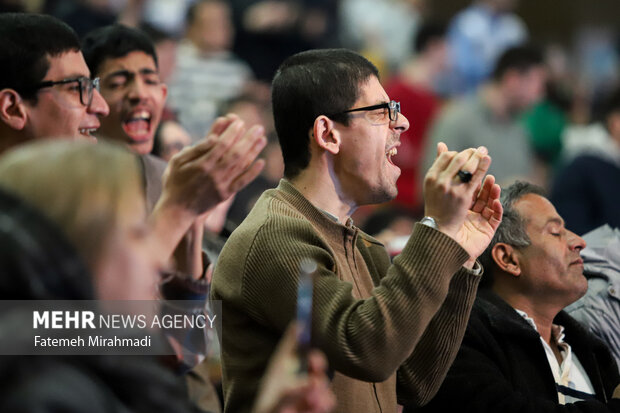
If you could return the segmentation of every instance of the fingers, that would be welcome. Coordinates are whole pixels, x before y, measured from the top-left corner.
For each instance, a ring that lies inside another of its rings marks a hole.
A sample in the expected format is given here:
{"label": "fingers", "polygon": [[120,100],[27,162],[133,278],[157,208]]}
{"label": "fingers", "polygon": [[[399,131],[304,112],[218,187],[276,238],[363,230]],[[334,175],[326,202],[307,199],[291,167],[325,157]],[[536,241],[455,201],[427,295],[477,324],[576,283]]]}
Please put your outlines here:
{"label": "fingers", "polygon": [[448,151],[444,143],[443,145],[446,150],[439,151],[439,147],[442,143],[438,144],[438,156],[432,165],[428,170],[427,175],[438,176],[441,172],[445,170],[448,165],[457,154],[457,151]]}
{"label": "fingers", "polygon": [[490,207],[493,212],[489,220],[490,223],[494,230],[496,230],[500,224],[502,220],[503,212],[503,207],[500,201],[501,189],[498,184],[494,184],[489,197],[490,203],[489,201]]}
{"label": "fingers", "polygon": [[495,186],[494,183],[495,179],[492,175],[488,175],[485,179],[479,192],[477,190],[477,196],[474,192],[474,203],[471,209],[475,212],[481,212],[485,207],[488,203],[492,188]]}
{"label": "fingers", "polygon": [[263,134],[264,132],[263,128],[254,126],[236,145],[234,145],[229,151],[220,161],[219,165],[223,168],[227,168],[227,174],[231,181],[235,180],[238,176],[245,172],[256,159],[266,145],[267,141]]}
{"label": "fingers", "polygon": [[229,192],[233,193],[237,192],[246,186],[256,178],[261,172],[265,165],[265,160],[259,159],[249,168],[239,176],[234,179],[231,183],[229,187]]}
{"label": "fingers", "polygon": [[503,211],[503,208],[500,201],[496,199],[491,202],[490,204],[485,207],[481,213],[481,216],[487,221],[494,231],[498,228],[501,223]]}
{"label": "fingers", "polygon": [[233,145],[245,134],[245,125],[243,121],[239,119],[237,119],[230,124],[222,133],[215,138],[215,144],[208,150],[204,152],[198,160],[202,162],[206,160],[217,161],[228,153]]}
{"label": "fingers", "polygon": [[312,350],[308,355],[308,364],[309,372],[318,374],[323,373],[327,370],[327,360],[323,353],[317,350]]}
{"label": "fingers", "polygon": [[484,147],[480,147],[476,149],[471,148],[463,151],[454,156],[452,160],[445,170],[445,172],[449,177],[454,179],[460,184],[461,182],[457,175],[460,170],[466,171],[472,173],[472,178],[468,184],[468,186],[475,188],[479,185],[490,164],[490,157],[488,157],[488,150]]}
{"label": "fingers", "polygon": [[295,356],[295,353],[297,344],[298,326],[296,322],[292,322],[287,328],[277,347],[276,352],[274,357],[278,359],[278,356],[283,357]]}
{"label": "fingers", "polygon": [[467,171],[473,174],[472,178],[470,182],[476,187],[480,184],[490,165],[491,159],[488,155],[488,150],[483,145],[474,151],[468,160],[460,169],[461,170]]}
{"label": "fingers", "polygon": [[[266,144],[266,139],[264,135],[264,128],[259,125],[255,125],[246,132],[230,146],[227,149],[222,155],[218,157],[218,166],[227,169],[232,181],[235,177],[240,173],[246,169],[256,158]],[[214,152],[215,157],[218,152]]]}
{"label": "fingers", "polygon": [[501,190],[500,186],[494,183],[495,179],[493,175],[488,175],[484,183],[477,200],[472,210],[481,214],[481,216],[488,222],[495,231],[501,222],[503,213],[503,208],[500,200]]}
{"label": "fingers", "polygon": [[218,158],[235,143],[245,130],[244,122],[235,115],[231,114],[224,117],[217,118],[208,135],[195,145],[190,147],[185,148],[170,161],[178,165],[183,165],[193,161],[207,154],[211,154],[212,157]]}
{"label": "fingers", "polygon": [[214,134],[220,136],[229,125],[236,120],[240,119],[238,115],[230,113],[225,116],[217,118],[212,125],[209,132],[207,136]]}
{"label": "fingers", "polygon": [[437,154],[436,158],[440,157],[441,154],[448,151],[448,149],[447,145],[443,142],[439,142],[437,145]]}

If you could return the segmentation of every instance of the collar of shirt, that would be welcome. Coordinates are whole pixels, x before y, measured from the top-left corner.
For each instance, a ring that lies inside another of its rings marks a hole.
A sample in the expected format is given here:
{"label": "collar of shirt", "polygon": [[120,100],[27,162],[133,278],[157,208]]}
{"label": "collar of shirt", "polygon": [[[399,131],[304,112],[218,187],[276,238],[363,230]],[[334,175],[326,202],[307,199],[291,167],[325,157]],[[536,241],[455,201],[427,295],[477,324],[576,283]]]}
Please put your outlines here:
{"label": "collar of shirt", "polygon": [[[589,377],[568,343],[564,341],[564,327],[559,325],[552,324],[551,333],[551,344],[556,346],[560,349],[561,363],[558,360],[550,345],[539,335],[542,344],[558,390],[558,400],[560,404],[566,404],[584,400],[588,396],[594,395],[595,393]],[[536,325],[533,319],[523,311],[516,309],[514,310],[521,316],[538,332]],[[570,392],[571,389],[577,392]],[[584,397],[579,397],[581,393]]]}

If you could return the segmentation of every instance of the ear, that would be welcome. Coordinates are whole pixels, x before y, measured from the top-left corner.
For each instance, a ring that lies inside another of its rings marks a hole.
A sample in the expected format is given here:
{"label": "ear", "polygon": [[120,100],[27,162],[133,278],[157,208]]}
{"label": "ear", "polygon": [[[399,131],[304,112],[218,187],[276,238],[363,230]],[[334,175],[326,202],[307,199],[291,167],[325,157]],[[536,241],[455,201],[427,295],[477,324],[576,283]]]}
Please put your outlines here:
{"label": "ear", "polygon": [[161,84],[163,96],[164,101],[166,100],[168,92],[168,89],[167,84],[162,82]]}
{"label": "ear", "polygon": [[338,154],[341,140],[339,131],[335,129],[333,120],[324,115],[320,115],[315,120],[311,134],[311,139],[313,139],[320,148],[332,154]]}
{"label": "ear", "polygon": [[516,277],[520,276],[521,272],[518,255],[513,246],[503,243],[497,243],[492,249],[491,255],[494,261],[500,270],[513,276]]}
{"label": "ear", "polygon": [[25,126],[28,118],[26,109],[22,99],[19,94],[14,90],[9,88],[0,90],[0,120],[15,130],[22,130]]}

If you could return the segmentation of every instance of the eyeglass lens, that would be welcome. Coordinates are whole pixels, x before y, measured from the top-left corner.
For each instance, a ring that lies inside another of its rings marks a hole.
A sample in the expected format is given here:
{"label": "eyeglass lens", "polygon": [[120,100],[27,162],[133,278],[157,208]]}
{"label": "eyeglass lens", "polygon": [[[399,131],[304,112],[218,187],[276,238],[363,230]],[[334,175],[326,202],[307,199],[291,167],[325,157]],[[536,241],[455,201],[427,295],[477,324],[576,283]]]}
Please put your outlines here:
{"label": "eyeglass lens", "polygon": [[398,117],[398,113],[400,112],[400,102],[390,101],[389,104],[389,115],[390,121],[394,122],[396,121]]}

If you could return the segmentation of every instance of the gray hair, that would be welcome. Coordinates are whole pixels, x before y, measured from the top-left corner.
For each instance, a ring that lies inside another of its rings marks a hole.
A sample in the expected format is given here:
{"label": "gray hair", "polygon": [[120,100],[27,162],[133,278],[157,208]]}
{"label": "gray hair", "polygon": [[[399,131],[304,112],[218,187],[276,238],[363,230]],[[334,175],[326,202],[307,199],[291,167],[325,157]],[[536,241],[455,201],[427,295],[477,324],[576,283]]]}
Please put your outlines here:
{"label": "gray hair", "polygon": [[489,287],[492,283],[492,273],[497,267],[492,257],[491,253],[494,246],[498,243],[504,243],[512,246],[516,248],[523,248],[529,246],[531,242],[526,230],[527,220],[520,215],[514,208],[514,204],[524,196],[530,194],[540,195],[546,197],[545,191],[542,187],[523,181],[517,181],[508,187],[502,190],[501,201],[503,208],[503,214],[502,221],[495,233],[493,238],[487,248],[479,258],[480,261],[487,270],[481,284],[484,287]]}

